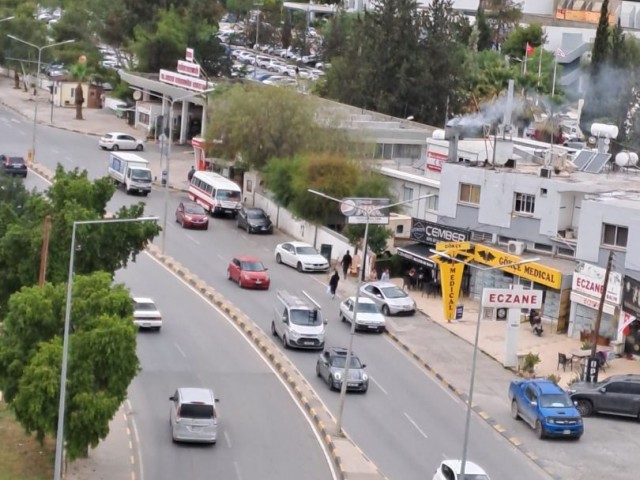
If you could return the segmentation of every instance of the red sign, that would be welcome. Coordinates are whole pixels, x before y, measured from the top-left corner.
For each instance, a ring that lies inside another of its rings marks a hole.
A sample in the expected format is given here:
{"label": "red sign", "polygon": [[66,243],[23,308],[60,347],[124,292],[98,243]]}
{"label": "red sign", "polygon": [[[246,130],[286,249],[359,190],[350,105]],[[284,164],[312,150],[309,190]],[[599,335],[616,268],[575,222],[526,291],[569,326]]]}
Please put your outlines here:
{"label": "red sign", "polygon": [[159,81],[172,85],[177,86],[196,91],[203,91],[208,88],[207,81],[197,78],[166,70],[161,69],[159,73]]}
{"label": "red sign", "polygon": [[426,168],[429,170],[440,172],[442,169],[442,163],[446,163],[447,159],[448,159],[448,155],[435,152],[431,151],[427,151],[426,155],[427,159]]}
{"label": "red sign", "polygon": [[198,64],[182,60],[178,60],[177,71],[184,74],[195,77],[200,77],[200,67]]}

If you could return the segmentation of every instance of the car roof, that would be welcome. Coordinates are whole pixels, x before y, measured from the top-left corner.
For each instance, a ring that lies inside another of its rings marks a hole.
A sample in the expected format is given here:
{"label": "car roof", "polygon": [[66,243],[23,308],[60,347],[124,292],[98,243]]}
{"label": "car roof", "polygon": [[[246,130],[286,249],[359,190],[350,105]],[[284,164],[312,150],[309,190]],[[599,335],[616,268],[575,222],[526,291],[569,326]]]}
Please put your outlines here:
{"label": "car roof", "polygon": [[382,281],[378,281],[374,282],[369,282],[364,284],[363,286],[372,285],[381,288],[395,287],[399,288],[401,288],[394,284],[394,283]]}
{"label": "car roof", "polygon": [[[465,473],[470,474],[482,474],[486,475],[486,472],[479,466],[473,462],[469,461],[465,461]],[[452,469],[456,474],[460,473],[462,463],[461,460],[446,460],[441,463],[444,465],[446,465]]]}
{"label": "car roof", "polygon": [[640,375],[636,374],[626,374],[622,375],[615,375],[608,377],[602,381],[610,382],[611,381],[631,381],[633,382],[640,381]]}
{"label": "car roof", "polygon": [[132,135],[127,133],[121,132],[108,132],[103,135],[127,135],[132,136]]}
{"label": "car roof", "polygon": [[286,242],[284,243],[288,243],[294,246],[295,247],[312,247],[313,249],[313,246],[307,243],[298,241],[289,241],[291,242]]}
{"label": "car roof", "polygon": [[535,383],[543,394],[551,394],[562,393],[565,391],[552,381],[545,379],[541,379],[537,380],[533,380],[532,382]]}
{"label": "car roof", "polygon": [[238,260],[242,262],[261,262],[257,257],[253,256],[245,255],[240,256],[234,257]]}
{"label": "car roof", "polygon": [[186,387],[182,387],[177,389],[181,399],[185,403],[206,403],[213,404],[215,401],[215,397],[212,390],[207,388]]}
{"label": "car roof", "polygon": [[[375,303],[372,299],[364,297],[359,297],[358,299],[358,303],[362,303],[375,304]],[[355,296],[352,296],[345,299],[345,301],[350,300],[354,302],[355,304]]]}
{"label": "car roof", "polygon": [[259,212],[266,213],[264,210],[264,209],[257,207],[245,207],[244,210],[248,212]]}
{"label": "car roof", "polygon": [[[188,206],[201,207],[201,205],[196,202],[190,201],[183,201],[181,202],[184,206]],[[202,208],[204,208],[203,206]]]}
{"label": "car roof", "polygon": [[139,303],[155,303],[153,299],[146,297],[133,297],[134,302]]}
{"label": "car roof", "polygon": [[[326,350],[332,355],[337,356],[346,356],[348,351],[347,348],[341,347],[330,347]],[[353,357],[357,357],[357,355],[352,350],[351,356]]]}

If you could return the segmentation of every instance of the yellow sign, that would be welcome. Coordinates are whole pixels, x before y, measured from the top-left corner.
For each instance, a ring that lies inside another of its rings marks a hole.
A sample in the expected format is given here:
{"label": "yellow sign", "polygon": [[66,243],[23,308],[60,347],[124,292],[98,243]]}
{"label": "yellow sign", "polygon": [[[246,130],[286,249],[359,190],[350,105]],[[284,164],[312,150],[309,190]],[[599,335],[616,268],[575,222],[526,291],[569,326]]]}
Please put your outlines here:
{"label": "yellow sign", "polygon": [[472,248],[470,242],[438,242],[436,245],[436,251],[446,251],[451,250],[456,251],[465,250],[469,250]]}
{"label": "yellow sign", "polygon": [[457,304],[461,287],[463,272],[465,265],[464,263],[450,261],[437,255],[435,255],[429,258],[440,265],[440,270],[441,284],[443,300],[444,315],[448,322],[455,318]]}
{"label": "yellow sign", "polygon": [[481,245],[475,244],[474,261],[486,265],[494,267],[501,266],[505,266],[501,270],[508,272],[512,274],[555,289],[560,289],[562,281],[562,273],[555,269],[533,262],[520,265],[510,266],[508,265],[522,261],[523,259],[517,256],[506,253],[496,249]]}

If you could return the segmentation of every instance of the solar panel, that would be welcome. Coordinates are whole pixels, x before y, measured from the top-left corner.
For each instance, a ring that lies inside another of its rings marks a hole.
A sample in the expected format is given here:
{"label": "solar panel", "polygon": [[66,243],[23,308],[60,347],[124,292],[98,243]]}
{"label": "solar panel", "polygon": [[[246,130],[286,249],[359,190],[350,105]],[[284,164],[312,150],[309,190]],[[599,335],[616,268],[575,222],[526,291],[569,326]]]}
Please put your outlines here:
{"label": "solar panel", "polygon": [[582,170],[591,160],[597,153],[589,150],[581,150],[576,156],[573,161],[573,162],[578,170]]}
{"label": "solar panel", "polygon": [[582,171],[589,173],[594,173],[596,174],[601,172],[603,168],[609,160],[611,158],[611,154],[607,153],[597,153],[591,161],[584,167]]}

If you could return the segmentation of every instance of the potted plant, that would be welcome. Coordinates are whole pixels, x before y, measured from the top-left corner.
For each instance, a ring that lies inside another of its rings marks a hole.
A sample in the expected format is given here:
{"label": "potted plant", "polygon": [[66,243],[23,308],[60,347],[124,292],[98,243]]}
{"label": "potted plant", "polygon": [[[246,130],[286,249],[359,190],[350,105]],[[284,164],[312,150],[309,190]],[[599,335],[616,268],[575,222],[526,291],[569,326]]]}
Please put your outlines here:
{"label": "potted plant", "polygon": [[525,355],[522,365],[522,370],[525,375],[530,377],[534,377],[535,366],[541,361],[539,355],[535,353],[530,352]]}

